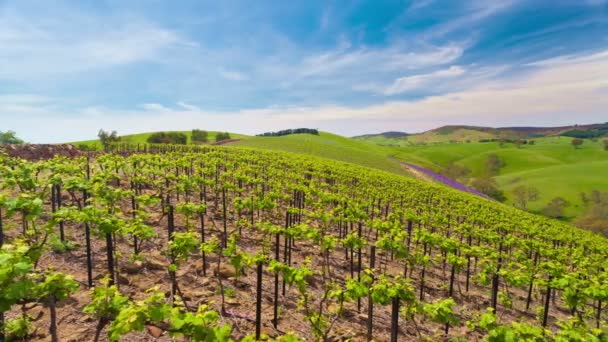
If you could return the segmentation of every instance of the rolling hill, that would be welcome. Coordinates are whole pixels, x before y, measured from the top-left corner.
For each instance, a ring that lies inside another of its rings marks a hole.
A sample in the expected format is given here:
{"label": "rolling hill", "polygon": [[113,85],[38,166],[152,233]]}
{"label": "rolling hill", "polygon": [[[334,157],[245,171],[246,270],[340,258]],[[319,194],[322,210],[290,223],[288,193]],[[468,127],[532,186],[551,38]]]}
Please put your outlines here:
{"label": "rolling hill", "polygon": [[[147,132],[143,133],[134,134],[126,135],[121,135],[121,141],[124,142],[136,144],[146,144],[148,138],[156,132]],[[94,139],[92,140],[87,140],[83,141],[71,142],[69,143],[77,146],[86,146],[91,149],[101,149],[102,147],[98,139]],[[221,132],[212,131],[208,131],[208,138],[210,143],[215,142],[216,135]],[[246,138],[249,136],[235,133],[230,133],[231,139],[241,139]],[[186,134],[189,144],[192,143],[191,139],[192,131],[176,131],[174,132]]]}
{"label": "rolling hill", "polygon": [[[520,185],[533,186],[539,189],[540,195],[538,200],[530,203],[529,209],[538,212],[553,198],[560,196],[572,203],[564,212],[570,220],[579,216],[585,211],[580,193],[595,190],[608,192],[608,152],[604,151],[601,141],[586,140],[581,148],[575,150],[570,144],[571,138],[559,136],[571,127],[545,128],[521,128],[487,129],[482,127],[460,126],[446,126],[416,136],[400,132],[393,132],[349,138],[325,132],[318,135],[304,134],[295,134],[277,137],[250,136],[232,133],[231,138],[242,139],[229,144],[236,146],[293,152],[347,162],[403,175],[410,175],[399,162],[406,162],[439,171],[452,161],[471,170],[471,179],[484,175],[486,161],[489,155],[495,154],[506,164],[494,178],[506,195],[508,203],[513,203],[512,190]],[[514,144],[494,142],[449,143],[451,139],[494,139],[497,134],[519,131],[528,136],[542,133],[558,135],[551,137],[534,138],[535,144],[518,147]],[[123,136],[123,141],[134,143],[145,143],[152,132]],[[96,139],[74,143],[91,147],[101,147]],[[413,144],[412,141],[435,141],[433,144]],[[217,132],[209,132],[209,141],[214,141]],[[593,130],[597,125],[578,126]],[[190,131],[184,131],[186,135],[190,138]]]}
{"label": "rolling hill", "polygon": [[573,204],[564,211],[568,217],[572,218],[580,215],[584,211],[580,193],[593,190],[608,191],[608,152],[603,150],[602,142],[588,140],[577,150],[571,146],[571,138],[562,137],[535,138],[535,145],[524,145],[519,148],[513,144],[505,144],[501,147],[498,142],[457,144],[440,144],[421,146],[411,146],[394,148],[396,158],[439,171],[451,161],[471,170],[471,177],[481,177],[484,173],[486,160],[490,154],[496,154],[505,164],[498,176],[494,177],[501,189],[505,191],[509,202],[512,203],[512,190],[519,185],[533,186],[539,189],[540,195],[538,200],[530,203],[530,210],[539,211],[554,197],[561,196]]}
{"label": "rolling hill", "polygon": [[[408,174],[397,161],[391,158],[393,151],[385,147],[321,131],[319,135],[303,134],[295,134],[275,137],[251,136],[234,133],[230,133],[231,138],[241,140],[229,143],[230,145],[293,152],[322,157],[356,164],[399,174]],[[136,144],[145,144],[152,132],[121,136],[121,141]],[[79,146],[95,149],[101,149],[101,145],[97,139],[70,143]],[[209,141],[213,143],[218,132],[209,131]],[[191,131],[183,131],[188,137],[188,142],[191,143]]]}
{"label": "rolling hill", "polygon": [[364,140],[382,145],[393,146],[406,146],[411,145],[474,142],[482,140],[517,139],[526,139],[544,137],[551,137],[563,135],[570,136],[574,136],[583,132],[596,134],[598,136],[608,134],[608,124],[594,124],[551,127],[503,127],[497,128],[477,126],[455,125],[444,126],[424,132],[415,134],[392,135],[384,133],[376,134],[369,134],[353,137],[355,139]]}
{"label": "rolling hill", "polygon": [[295,134],[277,137],[247,137],[232,144],[236,146],[251,147],[264,149],[285,151],[317,156],[356,164],[400,174],[406,174],[402,166],[395,160],[391,158],[393,151],[387,147],[379,146],[365,142],[321,131],[319,135],[303,134]]}

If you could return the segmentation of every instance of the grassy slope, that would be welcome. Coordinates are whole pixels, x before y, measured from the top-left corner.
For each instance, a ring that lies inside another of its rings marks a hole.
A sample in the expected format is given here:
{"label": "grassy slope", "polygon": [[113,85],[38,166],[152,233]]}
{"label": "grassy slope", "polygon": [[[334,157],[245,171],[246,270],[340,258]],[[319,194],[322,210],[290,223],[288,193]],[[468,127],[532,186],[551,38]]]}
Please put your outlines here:
{"label": "grassy slope", "polygon": [[363,141],[371,143],[378,145],[387,146],[406,146],[410,145],[405,137],[399,138],[390,138],[379,135],[378,136],[358,137],[353,140]]}
{"label": "grassy slope", "polygon": [[409,136],[407,137],[406,141],[411,144],[430,143],[448,143],[451,141],[477,141],[481,139],[490,139],[498,137],[494,134],[468,129],[456,129],[447,134],[443,134],[436,131],[431,131],[420,134]]}
{"label": "grassy slope", "polygon": [[[128,135],[121,136],[122,141],[124,142],[145,144],[150,136],[154,132],[146,132],[148,133],[143,133]],[[101,145],[97,139],[93,140],[89,140],[70,143],[77,146],[83,144],[92,147],[101,148]],[[208,131],[208,136],[209,142],[215,142],[215,137],[220,132]],[[241,139],[249,137],[241,134],[230,133],[231,139]],[[182,131],[178,133],[183,133],[187,135],[188,139],[188,143],[191,143],[191,131]]]}
{"label": "grassy slope", "polygon": [[232,145],[266,149],[287,151],[312,155],[353,163],[396,173],[401,174],[405,172],[398,162],[390,158],[393,151],[389,148],[328,133],[321,132],[319,136],[307,134],[297,134],[279,137],[249,137]]}
{"label": "grassy slope", "polygon": [[[259,137],[231,134],[231,137],[243,139],[233,145],[308,154],[353,163],[404,175],[403,169],[393,157],[437,170],[450,161],[454,161],[471,169],[473,177],[482,176],[488,154],[496,153],[507,163],[496,180],[508,195],[518,185],[531,185],[540,189],[540,199],[530,204],[530,210],[539,210],[554,197],[562,196],[574,204],[565,211],[568,216],[573,217],[581,214],[583,209],[579,193],[583,191],[597,190],[608,191],[608,152],[603,151],[601,143],[588,141],[578,150],[572,149],[569,138],[537,138],[535,146],[524,146],[519,149],[510,143],[501,148],[498,143],[481,143],[439,144],[419,146],[412,146],[404,140],[379,137],[357,140],[322,132],[319,136],[301,134],[278,137]],[[135,143],[144,143],[151,133],[123,136],[124,141]],[[375,144],[390,145],[393,141],[402,142],[401,147],[379,146]],[[217,132],[209,132],[209,139],[213,142]],[[96,140],[78,143],[97,144]],[[191,132],[184,132],[190,137]]]}
{"label": "grassy slope", "polygon": [[[244,139],[230,145],[250,147],[273,150],[280,150],[301,153],[343,161],[400,174],[406,173],[397,161],[390,158],[392,152],[389,148],[328,133],[321,132],[319,136],[307,134],[300,134],[278,137],[259,137],[230,133],[232,139]],[[146,143],[147,138],[153,133],[143,133],[139,134],[121,136],[123,141],[133,143]],[[87,141],[73,142],[76,146],[83,144],[102,148],[97,139]],[[215,141],[215,137],[218,132],[209,132],[209,141]],[[191,131],[183,131],[187,135],[190,143]]]}
{"label": "grassy slope", "polygon": [[448,144],[395,148],[397,158],[419,164],[436,170],[450,161],[454,161],[471,169],[473,177],[483,175],[488,154],[495,153],[507,164],[496,179],[500,186],[509,194],[518,185],[531,185],[537,187],[540,191],[540,200],[530,203],[530,209],[534,211],[539,210],[554,197],[561,196],[573,203],[566,211],[567,216],[573,217],[581,214],[583,210],[579,192],[596,189],[608,192],[608,152],[604,151],[600,142],[592,142],[588,139],[581,148],[576,150],[570,145],[570,138],[542,138],[536,139],[536,145],[523,147],[519,149],[510,143],[501,148],[498,143],[480,143]]}
{"label": "grassy slope", "polygon": [[379,145],[394,146],[408,146],[420,144],[441,144],[448,143],[451,141],[465,141],[469,140],[475,142],[481,139],[488,139],[497,138],[497,135],[470,129],[456,129],[446,134],[435,131],[431,131],[400,138],[389,138],[382,136],[357,137],[356,139],[371,142]]}

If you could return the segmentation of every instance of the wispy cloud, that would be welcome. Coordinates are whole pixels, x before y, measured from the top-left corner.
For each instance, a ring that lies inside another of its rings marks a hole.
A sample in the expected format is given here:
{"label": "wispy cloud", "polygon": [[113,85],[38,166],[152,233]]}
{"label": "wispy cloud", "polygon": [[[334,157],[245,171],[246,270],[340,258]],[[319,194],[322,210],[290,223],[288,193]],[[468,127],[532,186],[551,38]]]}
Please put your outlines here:
{"label": "wispy cloud", "polygon": [[469,28],[482,21],[496,15],[509,9],[521,2],[523,0],[502,0],[498,1],[490,0],[471,0],[473,1],[462,2],[465,7],[464,14],[458,17],[448,20],[441,24],[434,26],[429,30],[425,34],[426,39],[436,39],[457,31]]}
{"label": "wispy cloud", "polygon": [[[90,137],[92,133],[111,120],[113,128],[124,134],[162,129],[188,130],[194,127],[250,133],[257,133],[264,130],[286,128],[301,124],[334,131],[346,135],[352,135],[377,130],[400,129],[411,131],[419,131],[436,127],[436,122],[493,125],[517,123],[521,125],[532,125],[549,121],[555,124],[571,124],[589,121],[605,113],[604,109],[608,107],[608,51],[603,51],[595,54],[541,61],[535,64],[530,72],[515,78],[490,81],[486,79],[464,90],[447,93],[418,100],[392,101],[362,107],[333,105],[302,107],[276,106],[225,112],[211,111],[196,105],[182,102],[174,106],[152,103],[146,104],[135,110],[126,110],[106,108],[86,108],[76,109],[74,115],[57,114],[61,105],[44,100],[41,106],[36,96],[10,96],[0,97],[0,112],[24,99],[14,110],[16,117],[24,113],[37,113],[18,120],[9,118],[5,123],[6,127],[30,133],[25,137],[32,141],[41,141],[36,134],[45,130],[62,131],[61,127],[70,127],[70,134],[63,129],[64,135],[56,135],[55,141]],[[458,74],[465,70],[447,68],[445,74]],[[82,115],[83,112],[93,113],[102,112],[103,118],[90,115]]]}
{"label": "wispy cloud", "polygon": [[428,6],[432,4],[435,0],[413,0],[408,8],[408,10],[409,12],[421,9]]}
{"label": "wispy cloud", "polygon": [[425,86],[431,85],[435,82],[440,82],[445,80],[463,75],[466,71],[465,69],[459,66],[451,66],[451,67],[434,71],[430,73],[403,77],[397,79],[387,88],[382,92],[386,95],[391,95],[398,94]]}
{"label": "wispy cloud", "polygon": [[[162,53],[177,46],[194,44],[183,39],[176,33],[142,19],[117,20],[113,18],[101,18],[93,17],[88,14],[74,11],[66,14],[63,18],[33,20],[11,11],[2,11],[0,15],[0,63],[0,79],[41,78],[57,75],[81,72],[159,59]],[[73,23],[86,23],[82,30],[74,29]],[[104,25],[99,24],[100,20],[108,20]],[[105,28],[94,29],[98,24]]]}
{"label": "wispy cloud", "polygon": [[465,48],[464,44],[454,44],[456,43],[443,46],[429,46],[415,49],[404,46],[395,45],[384,49],[361,48],[357,49],[340,49],[319,54],[307,57],[302,62],[300,75],[305,77],[319,74],[332,75],[340,72],[349,71],[365,67],[367,72],[371,69],[381,71],[391,71],[407,69],[416,69],[424,67],[443,65],[450,63],[458,59],[462,55]]}
{"label": "wispy cloud", "polygon": [[223,69],[219,71],[219,74],[224,78],[228,80],[235,81],[241,81],[248,80],[248,76],[243,73],[237,71],[229,70],[225,70]]}

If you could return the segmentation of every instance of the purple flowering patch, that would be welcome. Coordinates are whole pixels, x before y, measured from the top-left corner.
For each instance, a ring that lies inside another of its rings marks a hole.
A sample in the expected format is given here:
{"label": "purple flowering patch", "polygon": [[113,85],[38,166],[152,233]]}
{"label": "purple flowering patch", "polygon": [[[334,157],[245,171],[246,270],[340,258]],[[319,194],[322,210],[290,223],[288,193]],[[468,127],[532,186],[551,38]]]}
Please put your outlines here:
{"label": "purple flowering patch", "polygon": [[454,189],[473,194],[487,199],[494,200],[486,195],[459,182],[425,168],[409,163],[402,163],[405,165],[429,176],[435,180]]}

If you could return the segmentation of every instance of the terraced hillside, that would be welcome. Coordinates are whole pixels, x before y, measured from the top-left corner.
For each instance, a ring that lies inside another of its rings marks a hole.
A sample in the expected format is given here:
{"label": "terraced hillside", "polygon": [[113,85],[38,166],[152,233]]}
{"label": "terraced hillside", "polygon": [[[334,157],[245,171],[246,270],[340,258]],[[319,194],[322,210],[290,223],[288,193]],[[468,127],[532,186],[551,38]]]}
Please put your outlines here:
{"label": "terraced hillside", "polygon": [[163,153],[180,147],[156,148],[153,154],[130,153],[122,147],[121,154],[102,154],[93,159],[81,158],[32,162],[0,156],[0,319],[4,323],[0,331],[8,340],[53,341],[129,340],[256,341],[430,340],[569,341],[578,336],[580,341],[604,339],[607,327],[608,275],[604,265],[608,254],[607,238],[468,194],[386,172],[302,154],[229,147],[194,147],[195,151]]}

